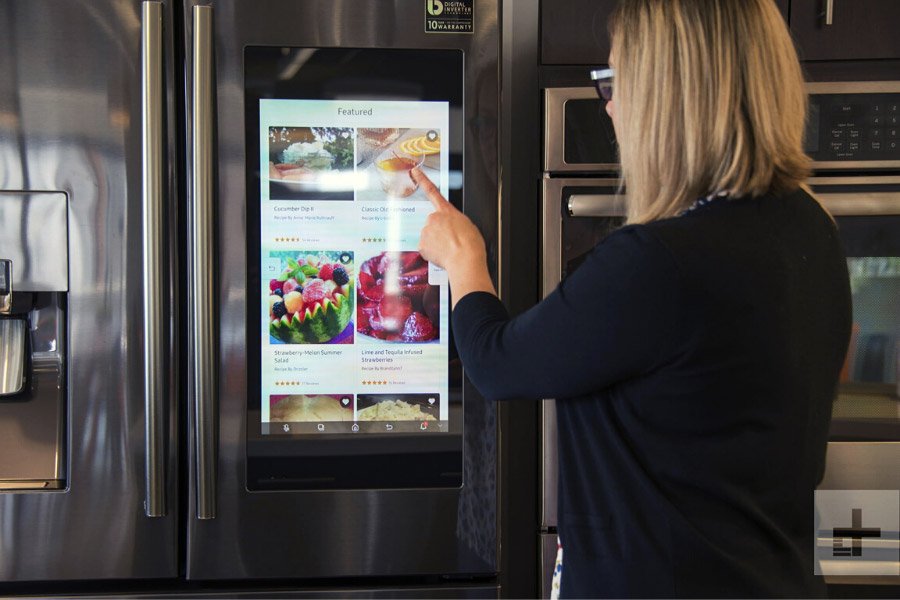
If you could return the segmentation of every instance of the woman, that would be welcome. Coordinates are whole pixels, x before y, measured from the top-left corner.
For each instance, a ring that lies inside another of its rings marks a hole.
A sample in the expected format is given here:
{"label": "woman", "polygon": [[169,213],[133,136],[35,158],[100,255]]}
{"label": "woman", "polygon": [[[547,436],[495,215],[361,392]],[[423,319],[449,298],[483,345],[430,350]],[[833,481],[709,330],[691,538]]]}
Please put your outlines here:
{"label": "woman", "polygon": [[474,225],[425,182],[436,208],[421,233],[420,252],[449,272],[456,342],[470,379],[490,399],[557,397],[559,432],[559,536],[565,551],[561,596],[813,596],[825,595],[824,585],[813,574],[813,490],[822,477],[831,406],[849,337],[851,316],[847,269],[833,221],[803,186],[808,164],[802,145],[806,101],[799,64],[786,27],[772,0],[622,0],[611,22],[613,93],[607,108],[614,121],[628,198],[628,223],[598,245],[582,265],[539,305],[511,320],[497,298],[485,265],[485,246]]}

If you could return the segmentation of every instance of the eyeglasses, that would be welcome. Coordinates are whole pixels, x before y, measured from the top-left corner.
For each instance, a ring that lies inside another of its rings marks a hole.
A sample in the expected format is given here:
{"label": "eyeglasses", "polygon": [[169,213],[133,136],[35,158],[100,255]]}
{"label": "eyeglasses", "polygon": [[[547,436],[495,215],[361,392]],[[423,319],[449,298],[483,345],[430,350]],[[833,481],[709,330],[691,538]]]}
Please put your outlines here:
{"label": "eyeglasses", "polygon": [[590,72],[591,79],[593,80],[597,93],[601,99],[607,102],[611,101],[613,97],[613,87],[614,71],[611,67],[604,69],[595,69]]}

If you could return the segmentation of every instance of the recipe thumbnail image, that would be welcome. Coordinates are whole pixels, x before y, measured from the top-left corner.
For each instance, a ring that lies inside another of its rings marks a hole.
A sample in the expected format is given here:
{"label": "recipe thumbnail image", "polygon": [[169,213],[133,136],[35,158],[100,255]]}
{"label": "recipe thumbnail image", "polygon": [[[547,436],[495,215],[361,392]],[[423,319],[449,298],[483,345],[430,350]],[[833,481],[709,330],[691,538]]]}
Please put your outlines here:
{"label": "recipe thumbnail image", "polygon": [[439,394],[360,394],[357,397],[357,421],[434,421],[439,420],[440,410]]}
{"label": "recipe thumbnail image", "polygon": [[440,337],[440,286],[428,284],[429,263],[416,251],[389,251],[370,257],[360,265],[357,291],[357,332],[361,341],[404,343],[420,343],[437,341]]}
{"label": "recipe thumbnail image", "polygon": [[353,394],[320,394],[316,395],[270,395],[270,421],[294,423],[303,422],[321,422],[354,421]]}
{"label": "recipe thumbnail image", "polygon": [[269,193],[270,200],[354,200],[354,130],[350,128],[322,127],[278,127],[269,127],[268,135],[269,155],[268,169]]}
{"label": "recipe thumbnail image", "polygon": [[268,309],[270,342],[274,344],[325,344],[352,343],[354,336],[353,313],[354,264],[352,251],[320,251],[314,252],[292,251],[270,251],[269,256],[270,261],[278,261],[278,276],[268,281]]}
{"label": "recipe thumbnail image", "polygon": [[360,185],[357,191],[357,200],[381,200],[405,198],[428,200],[410,176],[410,171],[417,166],[436,186],[440,187],[440,156],[442,140],[438,129],[383,128],[375,129],[360,128],[358,132],[357,149],[357,169]]}

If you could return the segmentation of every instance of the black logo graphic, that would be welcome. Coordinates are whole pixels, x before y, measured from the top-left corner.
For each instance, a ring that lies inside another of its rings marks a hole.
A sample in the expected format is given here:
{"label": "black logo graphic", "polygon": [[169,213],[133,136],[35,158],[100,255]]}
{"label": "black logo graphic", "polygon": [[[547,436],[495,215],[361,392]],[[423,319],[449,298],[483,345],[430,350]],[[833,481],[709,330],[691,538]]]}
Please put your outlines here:
{"label": "black logo graphic", "polygon": [[[851,508],[851,527],[847,528],[833,528],[833,556],[862,556],[862,538],[881,538],[881,528],[866,528],[862,527],[862,508]],[[845,547],[843,541],[848,538],[851,540],[851,547]]]}

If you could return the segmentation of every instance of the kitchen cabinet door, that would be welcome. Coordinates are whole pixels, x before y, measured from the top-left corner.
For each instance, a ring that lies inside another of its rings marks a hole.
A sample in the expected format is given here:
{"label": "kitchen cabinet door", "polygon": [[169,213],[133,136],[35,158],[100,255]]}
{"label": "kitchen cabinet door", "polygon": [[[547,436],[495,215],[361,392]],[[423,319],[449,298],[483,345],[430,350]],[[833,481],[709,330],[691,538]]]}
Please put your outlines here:
{"label": "kitchen cabinet door", "polygon": [[[606,64],[610,48],[607,30],[607,24],[609,16],[617,4],[617,0],[541,0],[541,62],[545,65],[599,65]],[[786,19],[788,12],[788,0],[775,0]],[[894,3],[899,0],[886,0]],[[847,2],[852,0],[835,0]]]}
{"label": "kitchen cabinet door", "polygon": [[607,63],[610,46],[607,25],[608,17],[617,4],[616,0],[541,0],[541,60],[544,65],[601,65]]}
{"label": "kitchen cabinet door", "polygon": [[[801,60],[900,59],[900,0],[793,0],[790,9],[790,27],[799,47]],[[826,8],[830,3],[832,16],[830,25],[826,23]]]}

